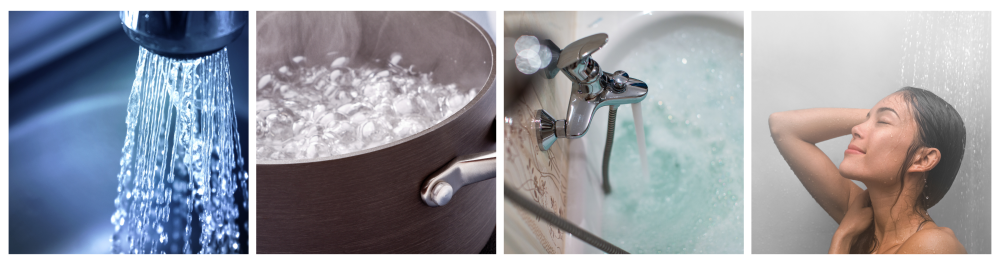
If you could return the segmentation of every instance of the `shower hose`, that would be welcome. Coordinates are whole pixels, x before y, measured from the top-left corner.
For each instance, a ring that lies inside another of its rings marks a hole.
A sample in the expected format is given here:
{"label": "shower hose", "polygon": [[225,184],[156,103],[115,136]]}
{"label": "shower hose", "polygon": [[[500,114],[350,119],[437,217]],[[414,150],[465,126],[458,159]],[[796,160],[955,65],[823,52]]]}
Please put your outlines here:
{"label": "shower hose", "polygon": [[504,184],[504,196],[513,203],[533,214],[545,221],[591,245],[609,254],[629,254],[629,253],[594,235],[549,211],[543,208],[529,199],[522,195],[506,184]]}
{"label": "shower hose", "polygon": [[611,191],[611,187],[609,182],[608,171],[610,157],[613,144],[617,109],[619,105],[609,105],[608,128],[607,137],[606,141],[603,158],[602,172],[603,182],[602,186],[605,194],[609,194]]}

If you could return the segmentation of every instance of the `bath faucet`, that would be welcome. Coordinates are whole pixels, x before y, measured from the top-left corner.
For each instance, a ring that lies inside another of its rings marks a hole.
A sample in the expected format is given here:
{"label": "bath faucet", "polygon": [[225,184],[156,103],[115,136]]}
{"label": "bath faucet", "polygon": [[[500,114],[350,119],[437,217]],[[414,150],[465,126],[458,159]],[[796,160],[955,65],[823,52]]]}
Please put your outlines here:
{"label": "bath faucet", "polygon": [[557,138],[580,138],[586,134],[593,116],[600,107],[609,106],[615,110],[618,105],[637,103],[645,99],[648,89],[647,85],[643,81],[629,77],[627,73],[620,70],[613,73],[604,72],[596,61],[591,58],[592,54],[602,48],[608,41],[607,34],[599,33],[578,40],[568,45],[562,51],[550,40],[545,40],[544,44],[552,51],[552,60],[545,69],[545,76],[550,79],[555,77],[561,71],[572,83],[569,104],[565,120],[556,120],[546,111],[542,109],[537,111],[538,118],[534,120],[540,151],[546,151],[553,145]]}

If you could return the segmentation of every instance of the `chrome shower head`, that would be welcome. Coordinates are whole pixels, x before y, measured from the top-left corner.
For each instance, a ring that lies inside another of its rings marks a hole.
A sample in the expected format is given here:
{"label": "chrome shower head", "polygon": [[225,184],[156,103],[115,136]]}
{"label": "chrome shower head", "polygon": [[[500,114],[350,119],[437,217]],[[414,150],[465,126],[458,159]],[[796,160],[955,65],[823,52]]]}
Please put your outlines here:
{"label": "chrome shower head", "polygon": [[192,58],[206,55],[216,52],[239,37],[248,20],[248,12],[244,11],[121,11],[119,15],[125,32],[136,43],[157,54],[169,57],[180,58]]}

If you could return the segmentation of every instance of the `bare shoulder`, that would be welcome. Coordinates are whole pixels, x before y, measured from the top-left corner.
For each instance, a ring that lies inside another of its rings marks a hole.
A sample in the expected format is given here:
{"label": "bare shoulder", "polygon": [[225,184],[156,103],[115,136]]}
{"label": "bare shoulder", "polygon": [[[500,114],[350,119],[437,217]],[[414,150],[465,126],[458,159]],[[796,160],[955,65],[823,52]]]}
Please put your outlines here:
{"label": "bare shoulder", "polygon": [[896,253],[899,254],[967,254],[966,250],[957,238],[952,230],[946,227],[940,227],[935,226],[931,227],[926,227],[913,235],[900,246]]}

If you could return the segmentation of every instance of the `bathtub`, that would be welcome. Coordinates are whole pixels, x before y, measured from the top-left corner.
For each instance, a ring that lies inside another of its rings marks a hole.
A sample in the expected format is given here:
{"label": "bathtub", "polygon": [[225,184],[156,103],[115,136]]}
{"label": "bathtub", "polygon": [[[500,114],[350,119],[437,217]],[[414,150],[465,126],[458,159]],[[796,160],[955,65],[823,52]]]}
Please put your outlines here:
{"label": "bathtub", "polygon": [[[742,116],[742,58],[739,65],[729,70],[739,75],[726,78],[739,78],[738,96],[733,89],[733,107],[739,107],[738,117],[732,118],[732,131],[739,131],[738,138],[729,138],[730,152],[726,159],[731,170],[725,181],[727,191],[724,199],[728,213],[724,214],[730,223],[724,231],[719,231],[711,226],[702,227],[697,237],[718,238],[709,234],[732,231],[731,240],[722,245],[698,243],[696,238],[670,238],[660,242],[631,242],[607,230],[620,231],[621,220],[611,222],[606,216],[607,207],[619,207],[620,203],[604,195],[601,188],[601,166],[607,130],[608,111],[605,107],[596,113],[586,136],[568,142],[569,163],[566,214],[568,220],[632,253],[743,253],[743,247]],[[664,107],[658,97],[663,97],[664,85],[649,81],[658,77],[647,76],[624,62],[629,53],[654,40],[661,39],[681,31],[707,28],[739,41],[739,51],[742,56],[743,12],[577,12],[576,39],[602,32],[609,35],[609,42],[593,56],[605,72],[625,70],[632,76],[650,84],[650,95],[643,104],[647,154],[658,152],[674,152],[670,150],[656,150],[651,140],[659,136],[649,125]],[[623,186],[615,184],[631,177],[649,183],[649,176],[624,176],[615,173],[625,166],[615,158],[625,152],[636,154],[636,145],[631,106],[621,105],[618,112],[616,135],[609,173],[613,196],[626,192]],[[648,222],[668,222],[678,225],[668,229],[690,229],[684,225],[699,226],[712,222],[711,217],[701,218],[697,214],[685,215],[679,219],[657,220],[651,215]],[[567,234],[565,253],[603,253],[597,249]],[[644,194],[641,200],[672,199],[664,194]],[[696,193],[704,189],[697,187],[686,187],[682,178],[676,187]],[[671,237],[671,233],[664,231],[650,231],[649,237]],[[650,167],[651,177],[656,178],[663,170]],[[675,204],[679,206],[692,205],[679,200]],[[691,113],[691,119],[701,118],[700,114]],[[686,152],[700,152],[697,150],[674,150]],[[666,243],[675,240],[681,244]],[[557,93],[557,97],[568,96]],[[561,97],[558,101],[569,100]]]}

